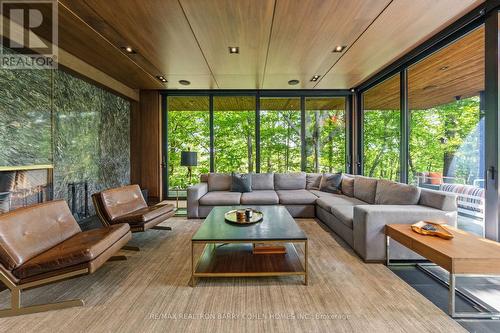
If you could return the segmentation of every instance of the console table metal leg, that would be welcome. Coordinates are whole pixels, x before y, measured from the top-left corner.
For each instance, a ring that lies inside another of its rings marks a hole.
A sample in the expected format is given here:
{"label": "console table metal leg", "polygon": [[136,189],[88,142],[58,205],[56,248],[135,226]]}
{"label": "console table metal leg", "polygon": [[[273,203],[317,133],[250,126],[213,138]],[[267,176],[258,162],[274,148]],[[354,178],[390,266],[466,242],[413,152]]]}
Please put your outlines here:
{"label": "console table metal leg", "polygon": [[449,315],[452,317],[456,316],[455,315],[455,307],[456,293],[455,295],[456,279],[455,274],[454,274],[450,272],[449,275],[449,302],[448,307]]}
{"label": "console table metal leg", "polygon": [[390,238],[387,234],[386,237],[385,247],[386,257],[386,265],[389,266],[390,262],[390,255],[389,251],[390,243]]}
{"label": "console table metal leg", "polygon": [[304,243],[305,249],[304,253],[305,257],[305,265],[304,270],[305,268],[304,283],[306,285],[308,285],[308,243],[306,240]]}
{"label": "console table metal leg", "polygon": [[194,242],[191,242],[191,266],[192,266],[191,270],[191,274],[190,285],[194,288],[196,283],[194,274],[195,272],[195,265],[194,261],[195,259],[194,246]]}

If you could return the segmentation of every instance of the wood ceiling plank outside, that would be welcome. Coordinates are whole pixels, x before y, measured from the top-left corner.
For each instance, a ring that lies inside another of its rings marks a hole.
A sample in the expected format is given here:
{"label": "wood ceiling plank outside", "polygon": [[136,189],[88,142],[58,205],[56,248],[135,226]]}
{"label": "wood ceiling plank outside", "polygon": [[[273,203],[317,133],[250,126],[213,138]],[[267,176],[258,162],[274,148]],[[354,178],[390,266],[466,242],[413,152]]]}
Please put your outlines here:
{"label": "wood ceiling plank outside", "polygon": [[484,0],[439,0],[394,0],[387,8],[356,42],[342,57],[332,69],[320,82],[316,87],[322,89],[350,88],[358,85],[381,69],[397,59],[480,4]]}

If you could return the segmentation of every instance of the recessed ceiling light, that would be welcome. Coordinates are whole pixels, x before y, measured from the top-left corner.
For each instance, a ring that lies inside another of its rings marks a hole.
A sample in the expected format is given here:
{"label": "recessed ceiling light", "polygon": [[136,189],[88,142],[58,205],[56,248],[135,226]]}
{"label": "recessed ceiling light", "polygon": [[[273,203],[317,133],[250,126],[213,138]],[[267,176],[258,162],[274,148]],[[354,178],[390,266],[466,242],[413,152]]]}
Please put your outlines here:
{"label": "recessed ceiling light", "polygon": [[316,82],[320,77],[320,75],[315,75],[309,80],[312,82]]}
{"label": "recessed ceiling light", "polygon": [[179,80],[179,82],[178,80],[179,84],[184,85],[186,86],[191,84],[191,82],[187,80]]}
{"label": "recessed ceiling light", "polygon": [[296,85],[300,83],[300,81],[296,79],[291,79],[293,80],[289,80],[288,83],[290,85]]}
{"label": "recessed ceiling light", "polygon": [[157,79],[164,83],[167,83],[168,82],[164,76],[156,76]]}
{"label": "recessed ceiling light", "polygon": [[125,46],[121,48],[127,52],[127,53],[131,54],[135,54],[137,52],[130,46]]}
{"label": "recessed ceiling light", "polygon": [[235,46],[230,46],[229,49],[229,53],[232,54],[239,54],[239,47]]}
{"label": "recessed ceiling light", "polygon": [[339,45],[335,47],[333,51],[333,52],[338,53],[343,52],[346,47],[347,46]]}
{"label": "recessed ceiling light", "polygon": [[439,70],[443,71],[448,69],[450,67],[448,66],[442,66],[444,67],[440,67]]}
{"label": "recessed ceiling light", "polygon": [[352,88],[349,90],[353,93],[356,91],[354,90],[356,89]]}

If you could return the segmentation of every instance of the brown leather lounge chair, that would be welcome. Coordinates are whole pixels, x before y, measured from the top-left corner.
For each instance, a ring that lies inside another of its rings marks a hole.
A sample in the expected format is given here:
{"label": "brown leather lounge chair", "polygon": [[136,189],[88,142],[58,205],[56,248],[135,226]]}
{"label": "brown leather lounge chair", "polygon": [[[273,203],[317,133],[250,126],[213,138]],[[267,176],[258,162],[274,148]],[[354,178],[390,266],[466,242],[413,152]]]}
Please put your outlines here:
{"label": "brown leather lounge chair", "polygon": [[84,305],[81,299],[25,307],[21,306],[21,291],[27,289],[53,282],[77,276],[93,273],[125,245],[131,238],[131,233],[128,225],[119,225],[86,231],[82,231],[72,215],[65,201],[51,201],[44,203],[20,209],[0,215],[0,279],[11,292],[11,309],[0,310],[0,317],[19,315]]}
{"label": "brown leather lounge chair", "polygon": [[[96,193],[92,195],[93,202],[98,216],[103,224],[107,226],[125,223],[130,225],[131,232],[143,232],[148,229],[165,230],[171,230],[171,227],[161,226],[157,225],[175,215],[175,210],[173,205],[169,204],[159,204],[152,206],[148,206],[138,185],[129,185],[123,187],[111,189]],[[139,251],[139,247],[129,246],[125,246],[123,249]]]}

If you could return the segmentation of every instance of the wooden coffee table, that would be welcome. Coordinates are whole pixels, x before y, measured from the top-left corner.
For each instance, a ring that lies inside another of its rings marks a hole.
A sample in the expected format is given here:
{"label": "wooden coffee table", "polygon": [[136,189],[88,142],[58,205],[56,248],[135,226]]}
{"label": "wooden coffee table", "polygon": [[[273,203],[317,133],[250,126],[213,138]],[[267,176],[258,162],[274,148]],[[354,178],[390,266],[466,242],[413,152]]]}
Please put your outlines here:
{"label": "wooden coffee table", "polygon": [[483,276],[500,275],[500,243],[479,237],[453,227],[445,226],[455,237],[450,240],[445,240],[437,237],[420,235],[412,231],[410,225],[404,224],[392,224],[385,227],[386,240],[386,254],[387,266],[390,262],[389,243],[391,238],[411,250],[433,262],[449,272],[449,313],[451,317],[458,318],[488,318],[500,316],[500,312],[489,312],[469,313],[465,312],[457,313],[455,307],[456,277],[475,277]]}
{"label": "wooden coffee table", "polygon": [[[304,284],[307,284],[308,265],[307,242],[307,237],[284,206],[250,206],[265,213],[262,221],[251,225],[239,225],[225,222],[224,213],[230,210],[240,208],[248,208],[240,206],[232,207],[215,207],[207,217],[191,240],[192,248],[192,266],[191,285],[195,286],[197,277],[213,278],[218,277],[258,277],[299,275],[304,276]],[[285,246],[287,252],[283,254],[253,254],[253,244],[279,244]],[[303,262],[296,248],[296,244],[304,244]],[[201,256],[196,256],[195,248],[198,244],[204,246]]]}

